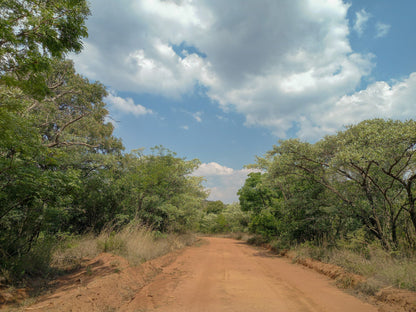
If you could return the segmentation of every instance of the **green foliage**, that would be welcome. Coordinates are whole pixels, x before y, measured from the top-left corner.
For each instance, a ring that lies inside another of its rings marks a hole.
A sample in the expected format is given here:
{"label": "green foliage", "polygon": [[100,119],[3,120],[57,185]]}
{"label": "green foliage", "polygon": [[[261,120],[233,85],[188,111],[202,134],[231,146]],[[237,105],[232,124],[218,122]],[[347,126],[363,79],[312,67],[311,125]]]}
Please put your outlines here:
{"label": "green foliage", "polygon": [[[205,233],[228,233],[245,232],[247,228],[249,220],[249,214],[241,210],[240,205],[236,203],[224,205],[221,201],[216,201],[214,202],[209,202],[205,203],[203,212],[200,218],[199,222],[199,226],[198,231]],[[207,207],[220,207],[223,209],[213,209],[207,209]],[[212,211],[217,211],[216,213]]]}
{"label": "green foliage", "polygon": [[[103,120],[107,113],[101,98],[106,94],[104,88],[96,83],[92,84],[74,73],[72,62],[54,60],[54,70],[43,74],[44,80],[48,80],[47,85],[59,85],[51,90],[50,95],[41,101],[24,94],[19,88],[0,86],[5,92],[1,95],[4,105],[0,105],[0,114],[3,118],[0,124],[0,152],[1,156],[0,165],[0,239],[1,246],[0,256],[6,263],[8,258],[21,257],[30,252],[40,233],[54,233],[70,227],[69,223],[76,209],[73,205],[75,196],[78,195],[83,185],[82,178],[92,164],[98,165],[99,155],[95,156],[98,151],[118,150],[121,146],[118,140],[111,138],[112,126],[108,126]],[[76,94],[83,92],[82,97]],[[60,77],[55,79],[49,77]]]}
{"label": "green foliage", "polygon": [[218,214],[222,212],[224,210],[225,206],[222,201],[218,200],[216,201],[207,201],[204,208],[205,212],[209,214],[209,213]]}
{"label": "green foliage", "polygon": [[51,57],[61,58],[69,52],[79,52],[82,47],[82,38],[87,36],[87,29],[85,25],[85,20],[90,13],[86,0],[76,0],[28,1],[9,0],[0,2],[0,84],[13,85],[18,86],[28,94],[35,95],[38,99],[49,93],[50,89],[44,80],[41,74],[51,68]]}
{"label": "green foliage", "polygon": [[202,180],[198,177],[194,177],[189,174],[195,170],[199,164],[198,160],[187,161],[181,158],[176,157],[174,153],[159,146],[154,149],[152,154],[146,155],[139,153],[126,154],[122,159],[120,170],[123,174],[117,182],[119,195],[121,199],[120,208],[121,212],[133,218],[138,218],[145,224],[159,231],[178,231],[183,232],[195,226],[197,211],[199,211],[206,194],[201,184]]}
{"label": "green foliage", "polygon": [[35,277],[41,276],[46,277],[54,272],[50,265],[57,242],[56,237],[46,234],[42,234],[33,242],[29,251],[17,257],[13,257],[3,258],[4,263],[1,264],[0,271],[1,275],[6,279],[6,282],[12,283],[17,280],[21,280],[23,278],[28,276]]}
{"label": "green foliage", "polygon": [[[43,269],[37,269],[49,263],[47,238],[66,233],[71,235],[88,232],[99,233],[110,223],[114,231],[118,231],[132,220],[138,220],[160,232],[184,232],[197,228],[203,201],[207,195],[201,184],[203,179],[189,175],[200,165],[198,160],[185,161],[161,146],[154,147],[148,156],[139,151],[122,155],[123,146],[120,139],[113,137],[113,125],[107,121],[108,111],[103,99],[108,93],[100,82],[91,82],[76,73],[72,61],[63,59],[68,52],[79,52],[82,47],[82,38],[87,35],[85,20],[90,13],[85,0],[18,1],[0,1],[0,270],[14,277],[39,274]],[[102,249],[108,251],[124,248],[116,237],[110,235],[103,243]]]}
{"label": "green foliage", "polygon": [[325,244],[331,246],[341,244],[360,245],[354,238],[355,232],[365,237],[366,244],[376,240],[389,252],[406,248],[416,248],[416,232],[415,185],[416,175],[415,170],[416,122],[412,120],[403,122],[390,120],[375,119],[364,121],[334,135],[328,136],[314,144],[299,141],[294,139],[282,141],[262,158],[258,158],[256,167],[265,173],[252,173],[239,191],[241,208],[253,212],[250,228],[252,232],[263,235],[268,239],[278,235],[279,241],[294,244],[308,241],[318,245]]}
{"label": "green foliage", "polygon": [[261,235],[263,237],[268,241],[272,240],[273,238],[277,237],[278,233],[278,222],[274,216],[266,211],[252,216],[249,226],[250,232]]}
{"label": "green foliage", "polygon": [[273,202],[274,198],[279,198],[281,195],[279,191],[275,189],[270,185],[267,185],[266,181],[263,178],[262,173],[258,172],[249,173],[244,185],[238,192],[240,205],[243,211],[251,211],[258,214],[261,210],[271,206]]}

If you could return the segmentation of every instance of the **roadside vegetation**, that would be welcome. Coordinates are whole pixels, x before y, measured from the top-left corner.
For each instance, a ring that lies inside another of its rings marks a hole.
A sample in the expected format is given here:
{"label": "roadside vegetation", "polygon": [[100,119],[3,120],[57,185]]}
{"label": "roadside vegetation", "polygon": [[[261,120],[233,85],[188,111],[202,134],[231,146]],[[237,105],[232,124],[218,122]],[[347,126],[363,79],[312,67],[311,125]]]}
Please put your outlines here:
{"label": "roadside vegetation", "polygon": [[372,284],[371,288],[376,289],[389,285],[416,291],[416,212],[415,208],[416,152],[416,121],[401,121],[374,119],[350,126],[334,135],[328,136],[313,144],[294,139],[282,141],[262,157],[257,157],[257,163],[249,166],[260,171],[251,173],[238,193],[242,210],[251,213],[248,228],[255,236],[250,240],[255,243],[269,243],[275,251],[297,250],[299,256],[309,257],[342,266],[353,272],[366,276]]}
{"label": "roadside vegetation", "polygon": [[160,254],[181,243],[178,235],[197,230],[203,202],[208,195],[201,184],[202,178],[190,176],[199,164],[198,160],[187,160],[177,157],[175,153],[158,145],[148,153],[138,150],[126,153],[121,140],[113,136],[114,128],[104,101],[107,94],[106,88],[99,82],[92,82],[77,73],[71,60],[65,59],[68,53],[82,50],[82,38],[87,35],[85,20],[90,13],[86,1],[1,1],[0,46],[0,284],[14,284],[25,279],[48,275],[55,264],[74,261],[97,251],[109,251],[122,254],[134,262],[140,262]]}
{"label": "roadside vegetation", "polygon": [[416,257],[414,254],[410,255],[393,255],[387,252],[378,246],[370,245],[360,252],[343,247],[329,248],[307,244],[303,244],[292,248],[292,252],[294,261],[298,262],[307,258],[311,258],[322,262],[336,265],[345,269],[349,272],[365,277],[364,281],[353,285],[345,281],[344,285],[340,284],[341,287],[349,288],[352,286],[357,291],[369,295],[374,295],[383,288],[387,288],[392,286],[399,289],[404,289],[416,291]]}
{"label": "roadside vegetation", "polygon": [[195,234],[184,234],[170,233],[164,234],[150,230],[139,223],[134,221],[117,231],[110,228],[105,229],[98,235],[84,235],[76,237],[68,237],[57,245],[52,255],[51,267],[60,270],[71,270],[81,266],[84,260],[93,258],[103,252],[112,253],[127,259],[130,265],[138,265],[144,262],[161,256],[180,248],[191,245],[197,240]]}

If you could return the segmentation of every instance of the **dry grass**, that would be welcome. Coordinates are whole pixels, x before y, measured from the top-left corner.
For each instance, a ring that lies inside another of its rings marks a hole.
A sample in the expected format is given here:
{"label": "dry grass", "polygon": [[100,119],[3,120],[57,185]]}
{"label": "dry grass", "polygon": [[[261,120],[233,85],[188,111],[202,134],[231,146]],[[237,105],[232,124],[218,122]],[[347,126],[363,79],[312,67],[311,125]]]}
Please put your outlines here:
{"label": "dry grass", "polygon": [[136,265],[163,255],[177,249],[193,244],[196,240],[196,236],[191,234],[159,234],[134,222],[115,232],[112,228],[108,228],[103,231],[97,236],[89,235],[78,238],[72,238],[67,241],[54,253],[52,264],[55,267],[63,268],[67,269],[79,267],[82,263],[83,259],[90,259],[102,252],[110,252],[125,257],[131,265]]}
{"label": "dry grass", "polygon": [[68,238],[60,244],[53,254],[52,259],[51,266],[56,268],[63,269],[72,269],[77,268],[81,266],[83,260],[93,258],[100,253],[97,243],[97,239],[93,234],[90,234],[79,237],[74,237]]}
{"label": "dry grass", "polygon": [[371,278],[372,284],[376,284],[390,286],[390,285],[400,289],[406,289],[416,291],[416,256],[399,258],[395,257],[380,249],[372,249],[366,257],[348,250],[343,250],[333,253],[330,258],[330,262],[341,266],[352,272]]}
{"label": "dry grass", "polygon": [[360,253],[346,249],[338,249],[332,250],[318,247],[305,246],[296,248],[297,257],[310,257],[328,263],[334,264],[343,267],[349,272],[361,275],[367,278],[367,282],[358,286],[359,290],[368,294],[373,294],[383,287],[392,286],[401,289],[406,289],[416,291],[416,255],[403,257],[393,256],[379,248],[367,248],[365,253]]}
{"label": "dry grass", "polygon": [[131,264],[136,265],[149,260],[156,258],[176,249],[178,249],[194,243],[196,239],[193,235],[187,234],[178,235],[174,234],[165,235],[155,233],[144,227],[133,223],[131,223],[118,232],[114,232],[109,229],[102,232],[97,239],[97,243],[100,250],[104,252],[112,252],[126,258]]}

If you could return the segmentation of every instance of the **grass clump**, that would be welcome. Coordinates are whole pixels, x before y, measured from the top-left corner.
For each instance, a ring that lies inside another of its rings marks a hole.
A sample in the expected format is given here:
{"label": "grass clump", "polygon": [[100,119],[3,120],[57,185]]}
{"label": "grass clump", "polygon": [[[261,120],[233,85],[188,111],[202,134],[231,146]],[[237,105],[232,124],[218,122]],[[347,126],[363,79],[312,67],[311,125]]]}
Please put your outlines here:
{"label": "grass clump", "polygon": [[364,295],[374,296],[381,288],[385,287],[385,284],[378,280],[372,277],[370,277],[364,282],[358,284],[355,289],[361,293],[366,294]]}
{"label": "grass clump", "polygon": [[342,267],[348,271],[365,277],[368,281],[357,285],[357,289],[362,292],[368,294],[374,294],[380,289],[387,286],[393,286],[400,289],[404,289],[416,291],[416,255],[409,254],[401,256],[384,251],[381,247],[369,245],[360,250],[353,250],[345,248],[327,248],[304,244],[294,249],[298,258],[310,258]]}
{"label": "grass clump", "polygon": [[97,246],[99,251],[104,252],[110,252],[124,257],[128,260],[130,264],[136,265],[163,255],[169,252],[192,244],[196,241],[196,237],[191,234],[166,234],[153,231],[135,222],[132,222],[118,231],[111,230],[111,228],[104,230],[97,238]]}
{"label": "grass clump", "polygon": [[80,236],[67,236],[63,238],[55,250],[52,257],[51,266],[57,268],[59,268],[63,270],[67,270],[79,268],[84,260],[92,258],[99,254],[100,250],[97,243],[97,238],[92,234],[87,234]]}
{"label": "grass clump", "polygon": [[52,265],[57,267],[76,268],[80,266],[84,259],[90,259],[102,252],[106,252],[116,254],[126,258],[133,266],[158,257],[176,249],[193,244],[197,238],[191,234],[167,234],[154,231],[136,222],[131,222],[120,229],[115,229],[109,226],[102,231],[98,236],[88,235],[77,237],[68,237],[65,241],[61,243],[61,247],[57,249],[53,256]]}

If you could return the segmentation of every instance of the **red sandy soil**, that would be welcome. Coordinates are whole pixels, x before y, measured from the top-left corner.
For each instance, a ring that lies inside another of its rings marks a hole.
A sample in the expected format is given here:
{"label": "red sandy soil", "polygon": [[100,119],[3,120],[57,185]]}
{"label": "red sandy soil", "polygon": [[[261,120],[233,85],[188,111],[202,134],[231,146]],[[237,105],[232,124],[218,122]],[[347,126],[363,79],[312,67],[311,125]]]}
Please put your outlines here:
{"label": "red sandy soil", "polygon": [[349,311],[357,312],[388,311],[413,311],[396,309],[392,307],[376,307],[344,292],[336,287],[333,280],[309,268],[291,263],[289,259],[276,256],[263,249],[253,248],[242,242],[223,238],[204,238],[199,245],[183,249],[135,267],[130,267],[125,259],[109,254],[103,254],[88,263],[88,267],[78,272],[60,279],[55,292],[40,297],[35,304],[20,309],[24,311],[165,311],[173,312],[232,311],[244,312],[249,311],[297,311],[301,312],[318,311],[338,312]]}

